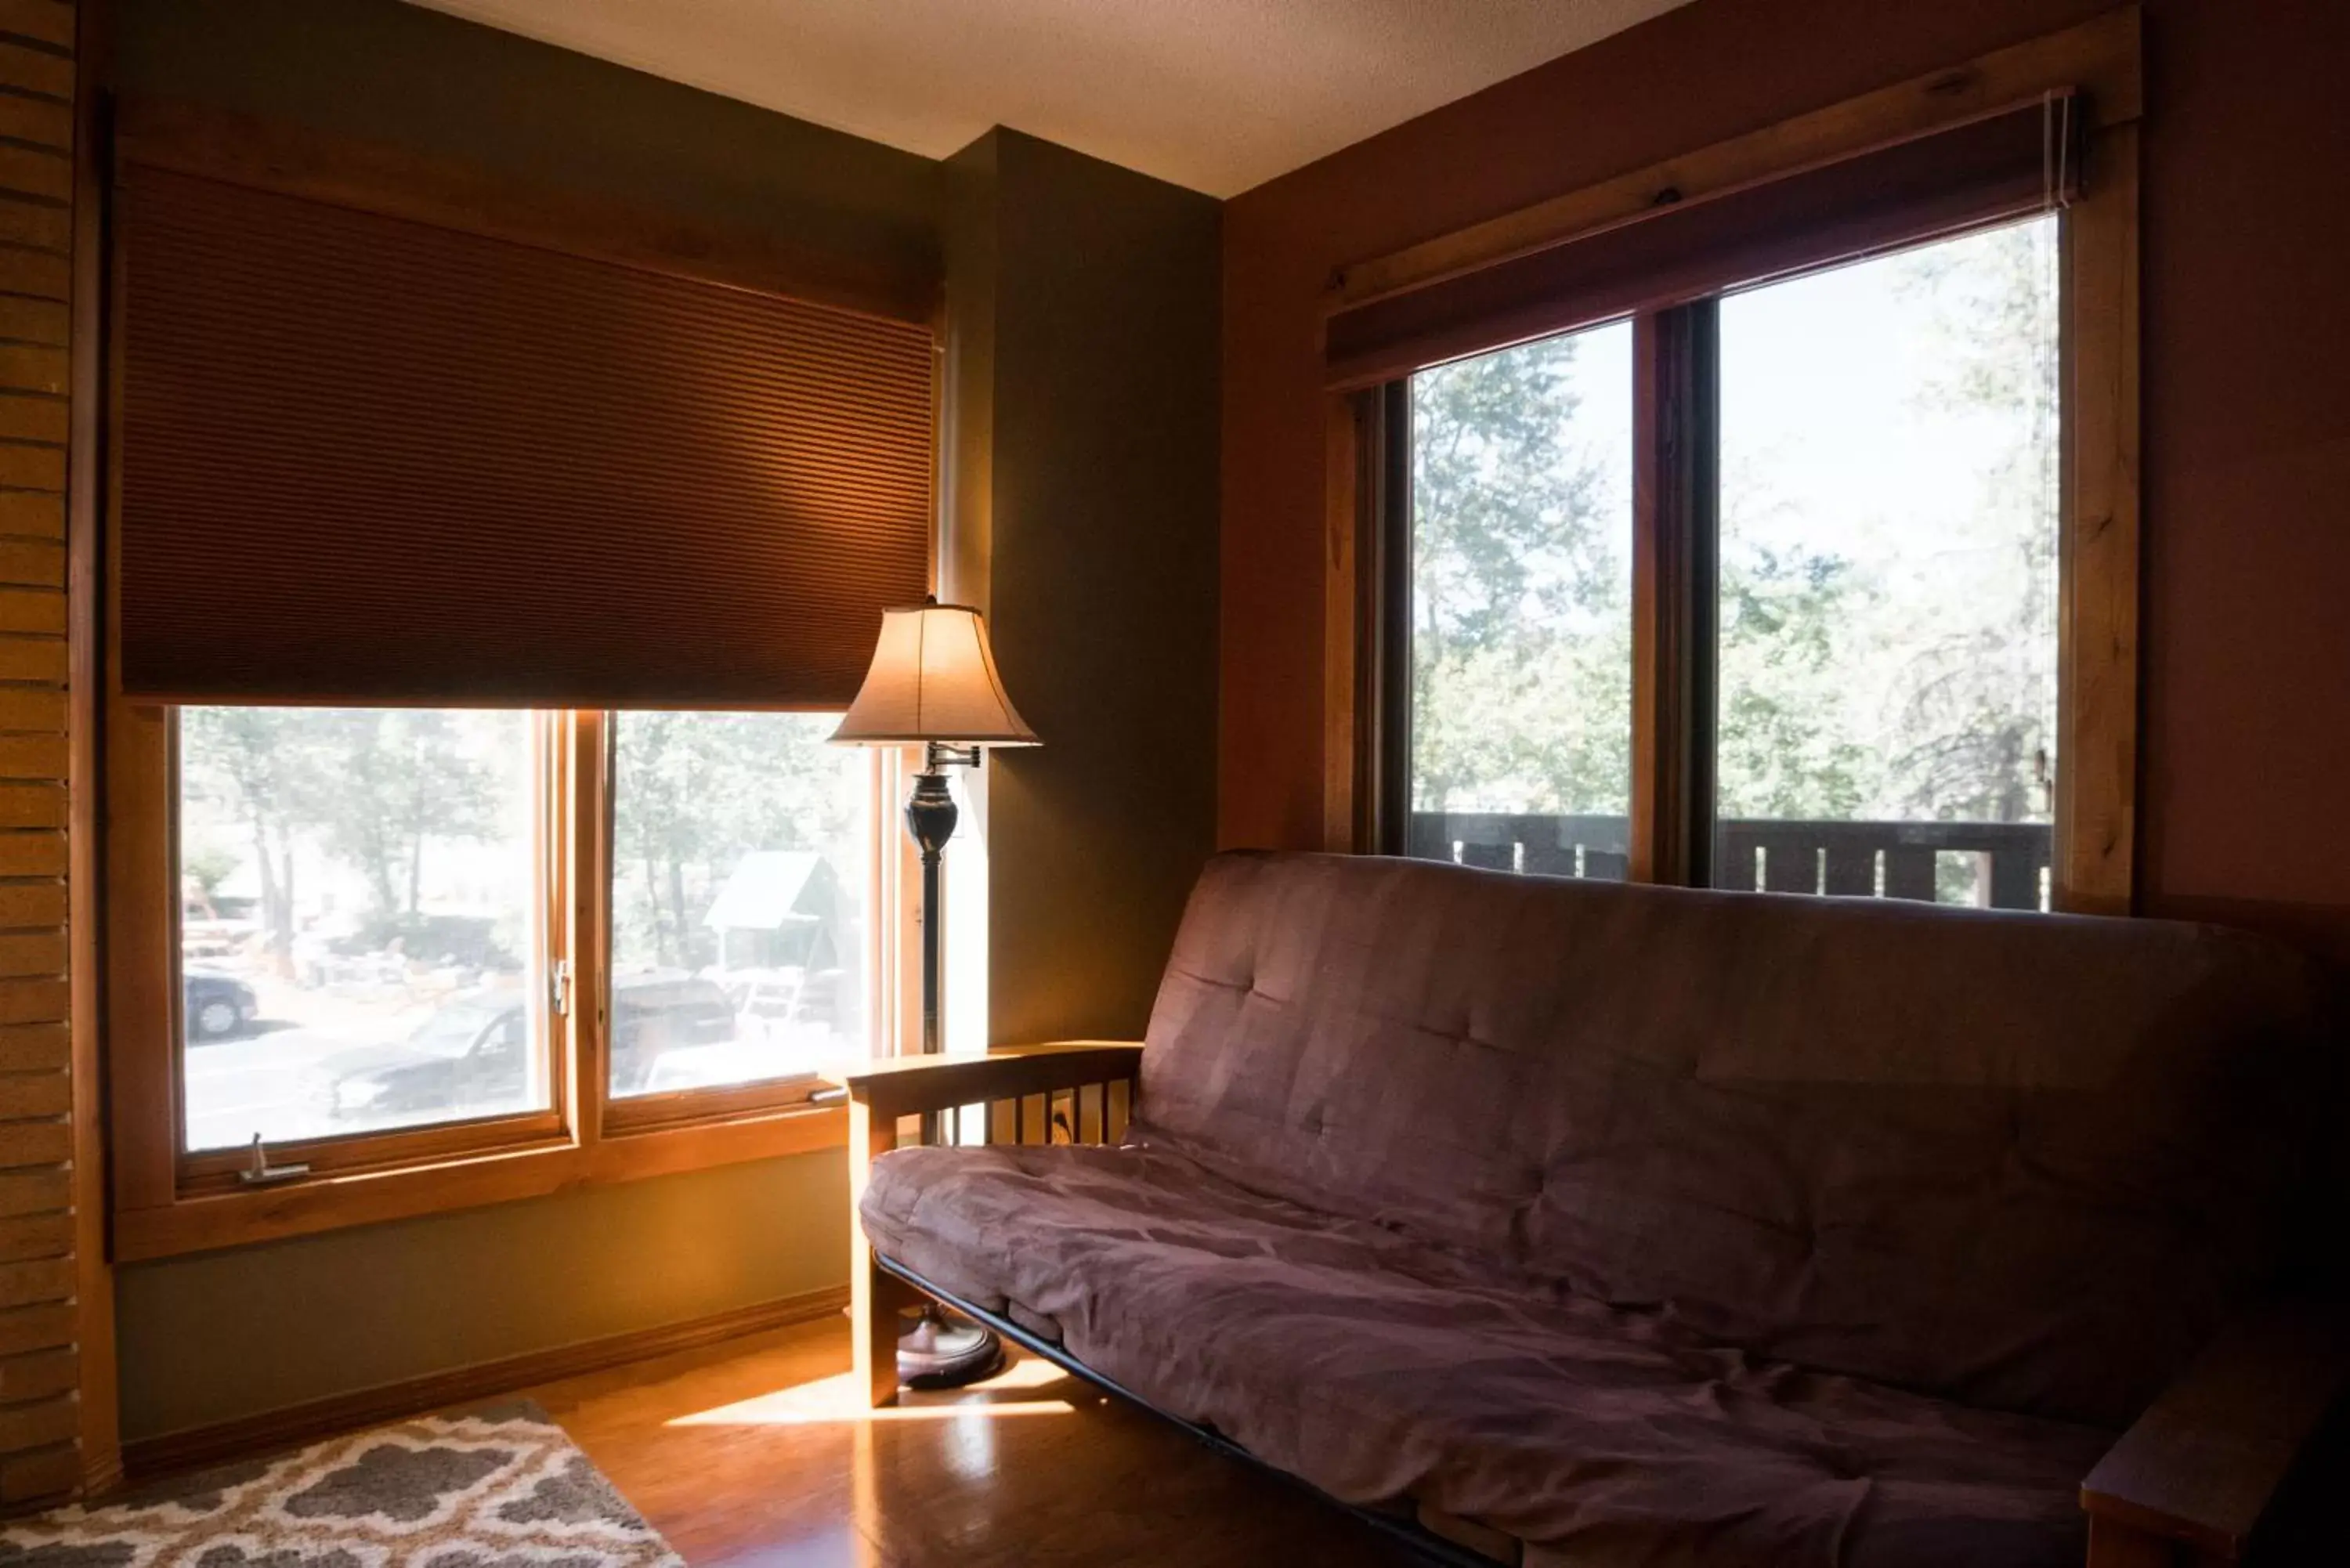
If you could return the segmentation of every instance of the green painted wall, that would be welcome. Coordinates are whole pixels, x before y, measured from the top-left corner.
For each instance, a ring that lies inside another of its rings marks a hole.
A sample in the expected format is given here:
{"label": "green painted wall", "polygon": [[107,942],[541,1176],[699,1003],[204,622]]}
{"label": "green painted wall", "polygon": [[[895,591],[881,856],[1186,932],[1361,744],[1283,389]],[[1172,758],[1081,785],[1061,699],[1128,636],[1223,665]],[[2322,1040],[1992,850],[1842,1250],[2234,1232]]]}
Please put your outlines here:
{"label": "green painted wall", "polygon": [[[1011,690],[1050,744],[992,770],[995,836],[991,896],[994,1037],[1139,1031],[1183,895],[1212,838],[1214,784],[1217,203],[1024,137],[1000,134],[984,186],[950,185],[947,166],[390,0],[118,0],[114,85],[483,163],[516,176],[874,259],[937,263],[950,230],[990,234],[989,264],[950,266],[951,338],[970,348],[947,422],[958,485],[978,485],[995,520],[950,548],[977,580],[993,576],[998,647]],[[842,1282],[847,1252],[845,1159],[821,1153],[250,1248],[121,1267],[118,1285],[124,1437],[132,1440],[512,1355],[710,1314]]]}
{"label": "green painted wall", "polygon": [[991,1038],[1000,1044],[1078,1037],[1139,1038],[1187,893],[1212,846],[1215,825],[1219,279],[1222,206],[1215,200],[1002,128],[948,161],[951,379],[957,402],[951,493],[958,565],[976,574],[955,589],[983,598],[1005,687],[1045,745],[998,753],[989,763]]}
{"label": "green painted wall", "polygon": [[842,1283],[846,1278],[847,1193],[845,1158],[836,1151],[735,1166],[118,1269],[116,1299],[124,1437],[134,1440],[445,1370],[720,1313]]}

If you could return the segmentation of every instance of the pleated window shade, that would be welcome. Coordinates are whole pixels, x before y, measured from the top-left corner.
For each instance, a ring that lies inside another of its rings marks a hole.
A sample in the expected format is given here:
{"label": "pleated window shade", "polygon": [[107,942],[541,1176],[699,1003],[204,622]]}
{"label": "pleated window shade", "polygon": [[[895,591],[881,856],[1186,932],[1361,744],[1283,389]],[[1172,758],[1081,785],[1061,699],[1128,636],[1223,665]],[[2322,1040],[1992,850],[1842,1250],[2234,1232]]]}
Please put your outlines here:
{"label": "pleated window shade", "polygon": [[118,228],[123,256],[120,545],[120,673],[128,696],[171,702],[812,708],[845,706],[858,691],[886,607],[925,593],[935,483],[934,343],[929,328],[132,164],[120,171]]}
{"label": "pleated window shade", "polygon": [[1337,389],[1368,387],[1448,360],[1922,241],[2040,210],[2077,195],[2081,173],[2078,133],[2086,117],[2066,90],[1919,136],[1696,201],[1663,200],[1640,217],[1335,313],[1326,325],[1326,385]]}

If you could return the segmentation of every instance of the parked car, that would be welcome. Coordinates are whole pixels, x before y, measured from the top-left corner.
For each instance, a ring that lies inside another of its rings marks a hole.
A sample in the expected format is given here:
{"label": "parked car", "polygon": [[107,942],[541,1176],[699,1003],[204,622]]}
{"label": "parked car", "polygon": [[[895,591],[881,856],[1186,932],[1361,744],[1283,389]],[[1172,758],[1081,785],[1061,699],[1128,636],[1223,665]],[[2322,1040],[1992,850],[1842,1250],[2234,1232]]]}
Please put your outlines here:
{"label": "parked car", "polygon": [[623,978],[615,982],[611,1024],[612,1088],[620,1095],[644,1092],[661,1056],[672,1049],[712,1044],[734,1039],[736,1033],[736,1011],[723,991],[710,980],[687,977],[645,976]]}
{"label": "parked car", "polygon": [[249,1028],[257,1020],[259,1010],[256,994],[247,983],[231,975],[203,968],[183,966],[183,1022],[188,1039],[192,1043],[210,1043],[225,1039]]}
{"label": "parked car", "polygon": [[[325,1063],[329,1109],[335,1116],[380,1116],[504,1106],[520,1099],[530,1083],[529,1031],[522,993],[511,989],[471,991],[450,1000],[401,1041],[338,1053]],[[662,1053],[676,1047],[704,1044],[733,1038],[734,1012],[720,988],[706,981],[653,976],[623,978],[615,984],[612,1014],[613,1084],[621,1094],[640,1091]]]}
{"label": "parked car", "polygon": [[456,1110],[514,1100],[522,1095],[529,1080],[528,1028],[520,994],[513,990],[471,992],[452,999],[416,1026],[404,1040],[339,1052],[327,1058],[328,1108],[335,1116]]}

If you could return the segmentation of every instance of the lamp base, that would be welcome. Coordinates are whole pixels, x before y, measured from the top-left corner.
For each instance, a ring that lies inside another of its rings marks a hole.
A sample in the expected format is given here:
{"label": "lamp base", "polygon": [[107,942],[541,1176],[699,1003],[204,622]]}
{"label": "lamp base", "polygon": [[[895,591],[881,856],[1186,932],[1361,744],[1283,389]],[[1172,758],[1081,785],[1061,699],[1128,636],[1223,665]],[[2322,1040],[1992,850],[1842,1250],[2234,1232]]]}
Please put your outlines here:
{"label": "lamp base", "polygon": [[960,1387],[991,1376],[1003,1366],[1004,1356],[998,1336],[983,1326],[951,1316],[935,1304],[926,1304],[899,1337],[896,1353],[899,1381],[906,1386],[921,1389]]}

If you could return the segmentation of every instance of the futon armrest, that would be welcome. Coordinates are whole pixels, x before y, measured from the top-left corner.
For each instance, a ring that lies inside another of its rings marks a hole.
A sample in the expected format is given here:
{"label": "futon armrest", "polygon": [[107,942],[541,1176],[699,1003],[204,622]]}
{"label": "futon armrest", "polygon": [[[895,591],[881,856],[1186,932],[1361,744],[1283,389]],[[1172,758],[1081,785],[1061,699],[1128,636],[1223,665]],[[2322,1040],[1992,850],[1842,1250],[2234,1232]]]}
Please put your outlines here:
{"label": "futon armrest", "polygon": [[2093,1535],[2154,1537],[2228,1563],[2240,1561],[2252,1532],[2303,1448],[2350,1380],[2350,1310],[2337,1301],[2295,1300],[2277,1303],[2236,1323],[2125,1432],[2082,1484],[2082,1505],[2092,1517]]}
{"label": "futon armrest", "polygon": [[1133,1078],[1139,1074],[1142,1046],[1139,1042],[1076,1041],[993,1049],[986,1053],[945,1054],[876,1058],[823,1073],[827,1080],[844,1088],[849,1099],[880,1116],[903,1116]]}

